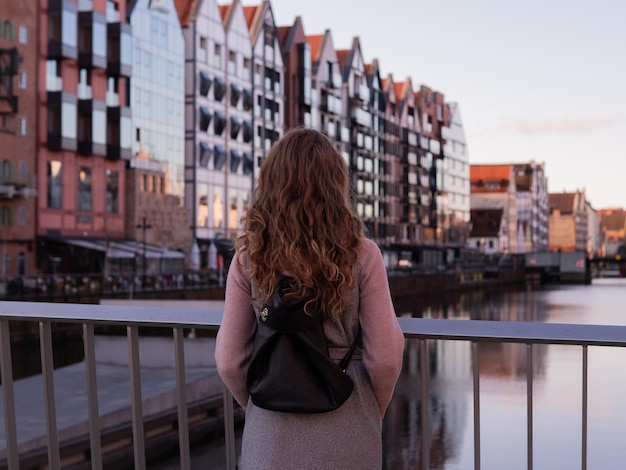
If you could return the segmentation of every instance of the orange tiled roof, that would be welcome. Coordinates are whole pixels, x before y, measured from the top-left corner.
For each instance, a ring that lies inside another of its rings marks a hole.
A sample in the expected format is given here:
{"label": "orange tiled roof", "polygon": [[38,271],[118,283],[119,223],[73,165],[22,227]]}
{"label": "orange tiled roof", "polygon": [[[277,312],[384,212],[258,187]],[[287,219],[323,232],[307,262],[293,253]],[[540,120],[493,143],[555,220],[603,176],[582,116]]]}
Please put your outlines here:
{"label": "orange tiled roof", "polygon": [[511,165],[503,165],[470,165],[470,182],[476,182],[480,180],[487,181],[496,181],[509,180],[511,173]]}
{"label": "orange tiled roof", "polygon": [[396,96],[399,100],[400,99],[404,96],[403,92],[405,84],[404,82],[396,82],[395,84],[394,82]]}
{"label": "orange tiled roof", "polygon": [[195,0],[174,0],[175,8],[176,8],[181,26],[186,27],[189,25],[190,16],[195,4]]}
{"label": "orange tiled roof", "polygon": [[324,38],[324,33],[319,35],[312,35],[306,36],[309,45],[311,49],[311,55],[312,61],[318,61],[322,42]]}
{"label": "orange tiled roof", "polygon": [[343,69],[346,66],[350,52],[351,51],[347,49],[343,49],[341,50],[336,50],[337,58]]}
{"label": "orange tiled roof", "polygon": [[218,6],[222,19],[223,23],[226,19],[226,17],[230,8],[232,4],[221,4],[223,5],[218,5]]}
{"label": "orange tiled roof", "polygon": [[244,10],[244,14],[249,31],[250,30],[252,29],[253,22],[258,10],[261,7],[257,6],[246,6],[242,9]]}

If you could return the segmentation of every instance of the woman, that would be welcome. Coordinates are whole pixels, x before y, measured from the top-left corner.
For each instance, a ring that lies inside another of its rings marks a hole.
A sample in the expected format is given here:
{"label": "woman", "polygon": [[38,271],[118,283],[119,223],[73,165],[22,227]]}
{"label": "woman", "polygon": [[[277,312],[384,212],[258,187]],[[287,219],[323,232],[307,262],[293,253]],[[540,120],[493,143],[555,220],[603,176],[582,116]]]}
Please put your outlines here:
{"label": "woman", "polygon": [[[246,411],[242,443],[241,469],[381,469],[382,462],[381,424],[402,366],[404,339],[391,301],[386,272],[380,251],[375,243],[364,237],[361,222],[350,207],[348,169],[342,157],[324,135],[311,129],[299,129],[290,132],[273,146],[261,168],[253,205],[244,217],[243,233],[237,242],[237,253],[229,269],[226,287],[224,318],[217,336],[216,357],[218,372],[236,400]],[[324,330],[331,355],[335,359],[340,359],[356,337],[360,323],[362,331],[362,353],[354,355],[346,371],[356,384],[348,400],[336,410],[312,415],[269,411],[255,406],[249,398],[246,382],[247,367],[250,361],[259,311],[284,278],[289,278],[297,298],[313,297],[312,302],[324,315]]]}

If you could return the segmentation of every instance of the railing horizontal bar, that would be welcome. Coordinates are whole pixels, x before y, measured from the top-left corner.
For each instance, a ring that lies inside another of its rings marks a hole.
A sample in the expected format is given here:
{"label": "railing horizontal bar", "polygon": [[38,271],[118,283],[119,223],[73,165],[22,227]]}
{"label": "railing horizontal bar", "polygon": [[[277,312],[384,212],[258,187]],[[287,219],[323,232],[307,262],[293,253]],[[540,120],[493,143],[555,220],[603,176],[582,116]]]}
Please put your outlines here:
{"label": "railing horizontal bar", "polygon": [[477,320],[424,319],[402,317],[398,319],[406,338],[428,338],[442,340],[468,340],[485,342],[538,343],[572,345],[614,346],[621,347],[626,346],[626,326],[562,324],[552,323],[495,321]]}
{"label": "railing horizontal bar", "polygon": [[[553,323],[494,321],[478,320],[425,319],[401,317],[399,321],[407,338],[422,338],[524,343],[534,343],[626,347],[626,326],[561,324]],[[192,309],[161,307],[145,307],[25,302],[14,302],[0,301],[0,320],[19,319],[23,321],[48,321],[133,326],[155,326],[171,328],[181,327],[186,328],[218,329],[222,318],[222,311],[217,309]]]}
{"label": "railing horizontal bar", "polygon": [[0,320],[5,319],[9,320],[18,318],[23,321],[50,321],[74,323],[87,323],[113,325],[155,326],[172,328],[179,327],[217,329],[221,323],[223,311],[216,309],[192,309],[149,306],[151,307],[96,305],[62,303],[16,302],[0,301]]}

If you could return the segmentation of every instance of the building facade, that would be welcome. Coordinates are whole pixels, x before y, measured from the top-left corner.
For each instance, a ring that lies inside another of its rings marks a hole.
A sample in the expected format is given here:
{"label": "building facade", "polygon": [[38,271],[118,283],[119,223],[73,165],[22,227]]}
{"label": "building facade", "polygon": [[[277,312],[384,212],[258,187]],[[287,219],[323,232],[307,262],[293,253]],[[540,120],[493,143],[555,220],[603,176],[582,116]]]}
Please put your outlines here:
{"label": "building facade", "polygon": [[36,176],[37,114],[38,54],[37,25],[38,0],[5,3],[0,13],[0,140],[2,144],[0,152],[0,278],[1,287],[10,277],[34,274],[36,266]]}
{"label": "building facade", "polygon": [[565,252],[580,251],[586,252],[588,243],[588,234],[587,203],[584,190],[578,190],[574,192],[552,193],[549,194],[550,217],[549,218],[549,250]]}
{"label": "building facade", "polygon": [[[184,111],[185,90],[184,85],[185,43],[178,16],[173,0],[138,0],[132,3],[128,15],[133,34],[133,72],[130,81],[130,100],[133,120],[132,143],[132,156],[128,163],[126,179],[126,238],[154,245],[159,245],[174,250],[188,251],[191,244],[191,222],[189,209],[184,207],[185,186],[184,173],[185,164],[184,145],[185,130]],[[148,271],[158,271],[154,262],[147,265]]]}
{"label": "building facade", "polygon": [[71,0],[51,0],[40,2],[38,42],[46,45],[39,50],[38,116],[37,137],[42,144],[38,149],[37,186],[39,196],[37,205],[38,267],[42,272],[98,272],[103,270],[104,249],[94,251],[101,256],[81,256],[80,240],[98,240],[125,237],[125,167],[132,154],[131,130],[132,126],[128,92],[128,81],[132,71],[131,29],[126,20],[126,1],[110,0],[75,2]]}
{"label": "building facade", "polygon": [[444,154],[443,167],[441,222],[444,240],[448,243],[464,245],[468,238],[470,215],[470,170],[468,150],[460,109],[458,103],[448,103],[449,125],[442,128],[442,137],[445,142],[443,149]]}

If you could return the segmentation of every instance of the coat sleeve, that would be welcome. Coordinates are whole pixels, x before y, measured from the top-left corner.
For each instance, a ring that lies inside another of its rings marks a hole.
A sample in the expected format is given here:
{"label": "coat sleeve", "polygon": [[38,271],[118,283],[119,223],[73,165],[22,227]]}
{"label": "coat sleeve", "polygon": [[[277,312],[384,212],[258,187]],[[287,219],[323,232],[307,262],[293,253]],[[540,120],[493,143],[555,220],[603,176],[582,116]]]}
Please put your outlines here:
{"label": "coat sleeve", "polygon": [[404,345],[404,336],[398,322],[391,298],[386,269],[378,246],[370,240],[366,240],[363,252],[360,258],[361,266],[360,296],[359,317],[362,328],[363,342],[363,357],[364,365],[368,373],[380,410],[381,417],[383,417],[391,399],[398,378],[402,368]]}
{"label": "coat sleeve", "polygon": [[235,256],[231,264],[227,278],[223,319],[217,335],[216,342],[215,356],[218,373],[239,404],[245,409],[247,405],[249,395],[246,384],[246,376],[253,349],[256,326],[256,318],[252,307],[250,282],[244,268],[239,260],[239,256]]}

